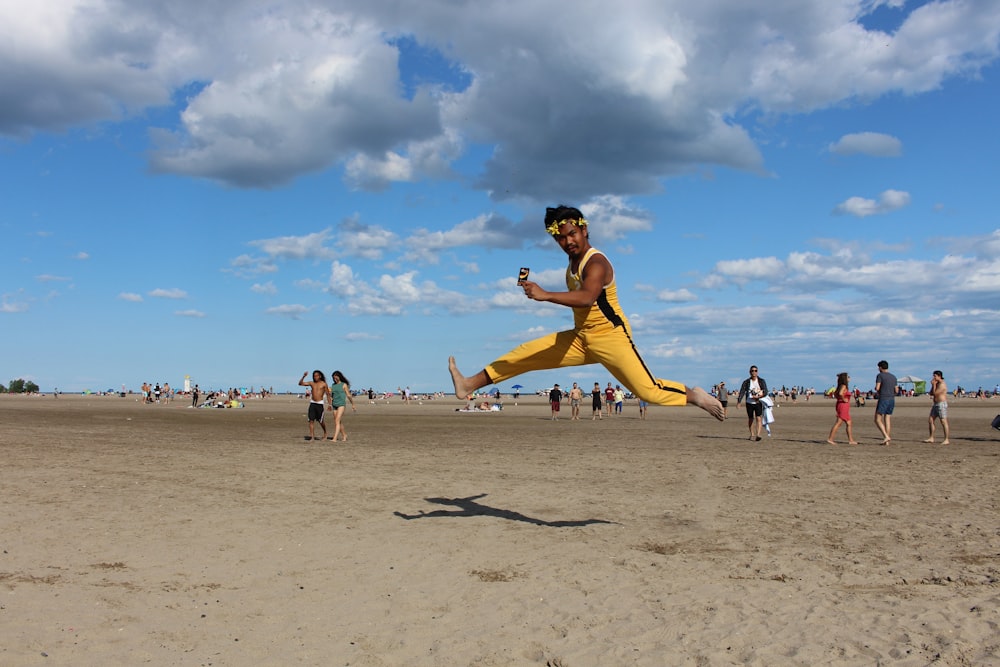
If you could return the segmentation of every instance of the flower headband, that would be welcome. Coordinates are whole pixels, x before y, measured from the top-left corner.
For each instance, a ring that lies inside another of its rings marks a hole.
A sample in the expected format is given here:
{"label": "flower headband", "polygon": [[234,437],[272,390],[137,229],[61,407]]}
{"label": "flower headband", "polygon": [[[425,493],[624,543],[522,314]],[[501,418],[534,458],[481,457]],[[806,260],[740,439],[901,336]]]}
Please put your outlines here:
{"label": "flower headband", "polygon": [[559,230],[562,225],[568,223],[576,225],[578,227],[586,227],[589,221],[582,217],[576,220],[572,219],[567,219],[555,221],[546,228],[546,230],[549,234],[554,236],[559,234]]}

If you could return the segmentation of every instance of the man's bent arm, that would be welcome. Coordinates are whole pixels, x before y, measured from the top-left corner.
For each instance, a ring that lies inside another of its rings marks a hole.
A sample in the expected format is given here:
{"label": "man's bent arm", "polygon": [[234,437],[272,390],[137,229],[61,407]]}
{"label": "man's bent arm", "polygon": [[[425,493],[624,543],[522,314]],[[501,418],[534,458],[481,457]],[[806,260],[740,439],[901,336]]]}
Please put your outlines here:
{"label": "man's bent arm", "polygon": [[525,283],[525,292],[530,299],[548,302],[573,308],[588,307],[594,304],[604,289],[610,268],[609,262],[603,256],[597,255],[590,260],[585,268],[582,287],[578,290],[562,292],[550,292],[531,282]]}

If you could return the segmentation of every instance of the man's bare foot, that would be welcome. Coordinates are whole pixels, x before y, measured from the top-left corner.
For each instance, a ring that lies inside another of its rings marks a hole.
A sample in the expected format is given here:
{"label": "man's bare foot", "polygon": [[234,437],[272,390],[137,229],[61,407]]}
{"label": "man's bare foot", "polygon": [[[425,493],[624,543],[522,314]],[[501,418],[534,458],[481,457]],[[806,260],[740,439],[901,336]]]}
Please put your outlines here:
{"label": "man's bare foot", "polygon": [[467,400],[469,396],[472,392],[469,387],[467,380],[458,370],[454,357],[450,356],[448,360],[448,366],[453,382],[456,397],[461,400]]}
{"label": "man's bare foot", "polygon": [[723,408],[721,402],[716,399],[702,389],[697,387],[688,387],[686,392],[687,398],[687,403],[694,405],[704,410],[720,421],[724,420]]}
{"label": "man's bare foot", "polygon": [[891,439],[890,438],[886,438],[881,444],[883,446],[889,446],[891,441]]}
{"label": "man's bare foot", "polygon": [[940,444],[945,445],[951,445],[950,440],[945,440]]}
{"label": "man's bare foot", "polygon": [[853,446],[859,445],[859,442],[855,441],[849,441],[848,445],[855,445]]}
{"label": "man's bare foot", "polygon": [[826,442],[831,445],[836,445],[836,442],[828,439]]}
{"label": "man's bare foot", "polygon": [[928,438],[926,439],[925,439],[921,442],[929,443],[933,443],[936,441],[932,438]]}

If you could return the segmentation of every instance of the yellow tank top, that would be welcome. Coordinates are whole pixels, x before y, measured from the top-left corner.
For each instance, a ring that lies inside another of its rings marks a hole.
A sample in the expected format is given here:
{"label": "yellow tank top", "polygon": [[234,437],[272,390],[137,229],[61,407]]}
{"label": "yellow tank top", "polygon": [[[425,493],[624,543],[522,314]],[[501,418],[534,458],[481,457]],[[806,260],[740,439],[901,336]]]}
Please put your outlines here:
{"label": "yellow tank top", "polygon": [[[628,323],[618,302],[616,282],[613,275],[611,282],[605,286],[598,298],[590,307],[573,308],[574,316],[574,326],[578,329],[602,327],[612,328],[624,325],[628,330]],[[568,265],[566,273],[566,283],[569,290],[573,292],[582,288],[582,274],[587,263],[594,254],[604,254],[594,248],[590,248],[580,262],[576,274],[572,270],[572,262]]]}

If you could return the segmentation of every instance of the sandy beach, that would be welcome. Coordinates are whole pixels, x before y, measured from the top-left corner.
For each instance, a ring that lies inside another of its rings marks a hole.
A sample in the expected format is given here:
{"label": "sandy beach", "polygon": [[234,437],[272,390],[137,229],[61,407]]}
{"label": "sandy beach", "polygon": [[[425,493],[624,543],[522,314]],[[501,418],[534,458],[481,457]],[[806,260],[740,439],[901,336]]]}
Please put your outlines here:
{"label": "sandy beach", "polygon": [[3,511],[0,517],[0,665],[173,665],[528,666],[569,667],[632,665],[1000,665],[1000,432],[989,428],[1000,399],[951,401],[952,446],[924,444],[929,398],[902,399],[896,405],[893,446],[881,447],[872,420],[874,402],[851,411],[860,446],[824,444],[835,414],[832,400],[820,398],[778,407],[772,437],[750,443],[743,411],[730,402],[730,419],[721,424],[695,408],[651,408],[644,422],[633,403],[620,418],[591,421],[588,405],[580,421],[551,421],[543,398],[507,399],[502,413],[461,414],[456,400],[369,405],[364,397],[347,417],[348,443],[307,442],[306,401],[286,396],[249,401],[243,410],[189,409],[183,398],[170,405],[142,405],[130,398],[65,395],[58,398],[0,396],[0,444]]}

